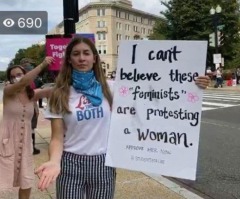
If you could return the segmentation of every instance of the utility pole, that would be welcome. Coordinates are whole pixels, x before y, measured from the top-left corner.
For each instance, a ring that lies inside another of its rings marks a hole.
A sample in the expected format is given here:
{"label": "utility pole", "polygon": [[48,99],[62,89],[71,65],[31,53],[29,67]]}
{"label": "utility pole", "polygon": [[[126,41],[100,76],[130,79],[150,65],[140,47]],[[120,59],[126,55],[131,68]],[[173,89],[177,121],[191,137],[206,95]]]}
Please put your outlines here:
{"label": "utility pole", "polygon": [[64,25],[64,31],[65,35],[68,35],[76,33],[75,23],[79,21],[78,4],[78,0],[63,0],[63,7]]}
{"label": "utility pole", "polygon": [[222,10],[221,6],[219,5],[218,4],[216,8],[211,7],[213,8],[210,9],[210,13],[213,17],[214,32],[215,36],[215,53],[218,54],[218,30],[219,20],[219,16]]}
{"label": "utility pole", "polygon": [[215,41],[215,53],[218,54],[218,19],[219,21],[218,15],[216,12],[213,17],[214,22],[212,23],[214,23],[214,27]]}

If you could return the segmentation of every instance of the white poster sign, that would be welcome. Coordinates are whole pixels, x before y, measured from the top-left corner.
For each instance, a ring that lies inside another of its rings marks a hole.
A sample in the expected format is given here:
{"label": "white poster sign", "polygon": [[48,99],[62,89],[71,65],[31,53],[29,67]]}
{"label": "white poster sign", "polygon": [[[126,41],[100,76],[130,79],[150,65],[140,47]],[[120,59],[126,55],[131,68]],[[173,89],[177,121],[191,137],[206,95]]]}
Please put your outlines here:
{"label": "white poster sign", "polygon": [[224,66],[224,57],[222,57],[221,60],[221,65]]}
{"label": "white poster sign", "polygon": [[194,81],[199,75],[204,75],[206,59],[207,46],[207,42],[203,41],[145,41],[122,41],[120,45],[119,57],[115,83],[114,88],[114,98],[109,136],[107,156],[106,157],[106,165],[116,167],[145,172],[149,172],[169,176],[194,180],[196,175],[196,170],[200,127],[202,98],[202,90],[196,86]]}
{"label": "white poster sign", "polygon": [[213,63],[218,64],[222,63],[222,59],[221,54],[213,54]]}

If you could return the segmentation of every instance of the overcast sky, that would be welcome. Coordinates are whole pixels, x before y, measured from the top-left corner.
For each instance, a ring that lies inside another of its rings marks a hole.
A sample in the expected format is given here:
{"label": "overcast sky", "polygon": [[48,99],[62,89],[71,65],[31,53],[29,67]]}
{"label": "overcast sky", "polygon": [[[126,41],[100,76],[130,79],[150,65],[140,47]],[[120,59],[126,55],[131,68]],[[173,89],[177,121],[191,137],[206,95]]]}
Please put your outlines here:
{"label": "overcast sky", "polygon": [[[48,31],[52,29],[63,20],[63,0],[0,0],[0,7],[1,11],[48,11]],[[5,70],[9,63],[11,59],[13,59],[17,51],[22,48],[27,48],[41,40],[45,38],[45,35],[3,35],[2,33],[0,41],[0,71]],[[165,8],[161,5],[160,0],[132,0],[134,8],[148,12],[154,14],[159,15],[160,11]],[[94,0],[79,0],[79,9],[84,6],[88,3]]]}

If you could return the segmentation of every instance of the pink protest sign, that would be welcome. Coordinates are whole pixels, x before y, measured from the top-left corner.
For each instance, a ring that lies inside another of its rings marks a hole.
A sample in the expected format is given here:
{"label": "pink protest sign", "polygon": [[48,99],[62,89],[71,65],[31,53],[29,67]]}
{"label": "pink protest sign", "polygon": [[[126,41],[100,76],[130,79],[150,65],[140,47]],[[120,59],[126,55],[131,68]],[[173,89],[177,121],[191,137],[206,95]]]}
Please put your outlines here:
{"label": "pink protest sign", "polygon": [[55,60],[55,62],[49,66],[49,70],[58,71],[60,70],[61,62],[64,56],[64,53],[67,46],[71,39],[70,37],[66,37],[60,36],[55,37],[51,36],[53,37],[46,37],[46,55],[48,56],[52,56]]}

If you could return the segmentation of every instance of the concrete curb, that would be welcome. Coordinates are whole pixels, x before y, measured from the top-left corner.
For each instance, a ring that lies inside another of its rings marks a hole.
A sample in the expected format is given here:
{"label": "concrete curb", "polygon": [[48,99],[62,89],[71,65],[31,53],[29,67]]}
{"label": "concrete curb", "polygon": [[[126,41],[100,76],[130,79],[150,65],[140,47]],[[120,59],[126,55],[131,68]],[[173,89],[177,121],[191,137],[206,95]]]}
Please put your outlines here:
{"label": "concrete curb", "polygon": [[233,92],[240,91],[240,86],[235,86],[233,87],[227,87],[219,88],[209,87],[205,90],[218,91],[220,92],[221,91],[226,91]]}
{"label": "concrete curb", "polygon": [[203,199],[203,198],[192,192],[184,188],[177,184],[172,181],[168,180],[169,179],[162,177],[164,176],[156,176],[155,174],[145,173],[144,174],[150,177],[158,182],[162,184],[166,187],[170,189],[172,191],[176,193],[186,199]]}

